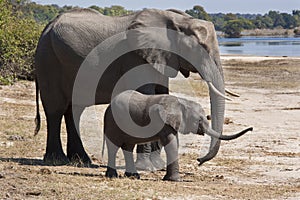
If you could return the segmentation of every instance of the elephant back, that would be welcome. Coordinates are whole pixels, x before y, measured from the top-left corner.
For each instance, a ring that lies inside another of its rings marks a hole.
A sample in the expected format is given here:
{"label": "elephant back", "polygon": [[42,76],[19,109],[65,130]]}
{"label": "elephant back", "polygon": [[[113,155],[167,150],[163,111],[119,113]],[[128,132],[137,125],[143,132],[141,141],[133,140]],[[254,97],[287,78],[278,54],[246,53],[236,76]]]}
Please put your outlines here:
{"label": "elephant back", "polygon": [[60,48],[62,44],[67,46],[67,48],[77,54],[83,58],[87,56],[90,51],[106,39],[116,34],[126,30],[127,24],[131,23],[131,16],[130,15],[122,17],[112,17],[103,15],[97,11],[92,9],[76,9],[71,11],[64,13],[58,16],[52,23],[51,37],[53,41],[53,45],[57,45],[56,48]]}

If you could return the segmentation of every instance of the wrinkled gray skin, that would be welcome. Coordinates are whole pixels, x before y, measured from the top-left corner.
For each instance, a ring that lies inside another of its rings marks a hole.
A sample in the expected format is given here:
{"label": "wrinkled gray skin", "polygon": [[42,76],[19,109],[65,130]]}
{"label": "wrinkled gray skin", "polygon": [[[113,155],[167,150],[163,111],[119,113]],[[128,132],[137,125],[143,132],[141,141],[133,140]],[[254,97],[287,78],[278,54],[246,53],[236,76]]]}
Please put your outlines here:
{"label": "wrinkled gray skin", "polygon": [[[125,156],[126,167],[125,176],[131,177],[140,178],[133,161],[133,149],[136,144],[159,140],[165,148],[167,159],[167,171],[164,180],[179,181],[178,148],[178,140],[176,139],[178,131],[184,134],[192,133],[202,135],[205,133],[215,138],[223,140],[231,140],[239,137],[249,131],[253,131],[251,127],[233,135],[221,135],[211,128],[207,119],[205,113],[200,104],[195,102],[169,95],[145,95],[135,91],[128,90],[115,97],[106,111],[104,117],[104,133],[108,151],[108,162],[106,174],[107,177],[118,177],[115,160],[117,151],[121,147]],[[157,132],[149,132],[149,135],[135,133],[131,123],[125,118],[127,111],[135,124],[145,127],[152,123],[151,129],[157,129]]]}
{"label": "wrinkled gray skin", "polygon": [[[65,164],[71,160],[78,160],[87,164],[91,162],[83,147],[82,142],[76,128],[79,124],[80,116],[86,106],[91,105],[72,105],[72,90],[77,73],[82,62],[92,49],[109,37],[126,30],[138,30],[133,34],[121,42],[126,42],[130,45],[140,45],[140,43],[151,43],[155,48],[156,37],[140,28],[147,27],[155,27],[172,29],[193,40],[193,44],[179,38],[173,38],[165,43],[185,52],[189,52],[190,56],[197,59],[199,64],[199,74],[206,81],[212,83],[217,90],[224,94],[224,81],[216,34],[213,24],[209,22],[192,18],[181,11],[167,11],[148,9],[124,17],[108,17],[90,9],[81,9],[68,12],[59,16],[47,25],[42,34],[38,44],[35,58],[37,94],[37,125],[35,133],[40,129],[40,118],[38,106],[38,98],[39,90],[46,117],[47,127],[47,145],[44,159],[45,163],[57,165]],[[146,64],[151,64],[149,76],[159,80],[162,85],[167,85],[169,79],[155,70],[162,64],[168,65],[188,77],[190,72],[198,72],[195,67],[179,57],[173,54],[152,49],[151,51],[142,49],[122,56],[110,65],[109,68],[101,78],[95,98],[95,104],[103,104],[110,103],[112,91],[116,82],[122,75],[135,66]],[[216,131],[222,133],[223,127],[225,100],[210,89],[212,128]],[[213,158],[217,154],[220,144],[220,139],[212,138],[209,154],[200,159],[202,163]],[[168,88],[155,85],[149,85],[139,89],[141,93],[150,94],[168,93]],[[63,151],[60,136],[61,121],[63,116],[65,120],[67,133],[67,157]],[[119,40],[111,43],[110,48],[117,48]],[[200,50],[192,47],[196,44],[200,44]],[[170,35],[164,35],[166,39]]]}

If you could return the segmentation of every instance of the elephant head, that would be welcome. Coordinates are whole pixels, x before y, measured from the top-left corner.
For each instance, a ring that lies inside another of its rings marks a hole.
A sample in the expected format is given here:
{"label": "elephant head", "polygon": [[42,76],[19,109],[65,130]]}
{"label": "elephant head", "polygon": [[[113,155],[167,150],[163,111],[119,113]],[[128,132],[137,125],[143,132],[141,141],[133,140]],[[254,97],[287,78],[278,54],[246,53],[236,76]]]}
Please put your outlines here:
{"label": "elephant head", "polygon": [[[251,127],[243,130],[235,134],[231,135],[222,135],[217,132],[210,127],[209,122],[201,105],[195,102],[184,99],[179,98],[172,96],[168,96],[164,98],[160,102],[161,107],[158,106],[156,107],[159,113],[160,118],[164,121],[164,123],[170,126],[175,130],[180,132],[184,134],[192,133],[202,135],[205,133],[213,138],[223,140],[232,140],[237,138],[243,135],[249,131],[251,131],[254,129]],[[198,159],[199,163],[202,164],[200,159]]]}
{"label": "elephant head", "polygon": [[[160,72],[167,76],[172,77],[176,76],[178,70],[187,78],[190,72],[196,72],[208,83],[211,105],[212,129],[218,133],[222,134],[224,117],[225,103],[225,97],[224,80],[218,47],[217,38],[213,24],[209,22],[193,18],[188,15],[181,12],[177,12],[173,10],[165,11],[151,9],[140,12],[132,22],[128,28],[127,38],[129,45],[138,50],[135,52],[138,54]],[[200,159],[202,163],[212,159],[218,152],[220,145],[220,141],[217,137],[212,137],[211,142],[210,149],[207,155]]]}

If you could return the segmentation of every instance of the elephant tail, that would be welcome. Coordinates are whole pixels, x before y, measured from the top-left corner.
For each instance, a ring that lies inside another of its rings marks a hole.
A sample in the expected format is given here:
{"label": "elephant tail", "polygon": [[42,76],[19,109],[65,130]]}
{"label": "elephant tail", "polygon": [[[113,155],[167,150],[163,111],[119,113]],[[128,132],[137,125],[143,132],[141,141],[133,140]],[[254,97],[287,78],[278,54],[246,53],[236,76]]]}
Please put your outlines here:
{"label": "elephant tail", "polygon": [[35,78],[36,90],[36,116],[35,121],[36,127],[34,132],[34,136],[36,136],[38,133],[40,129],[41,120],[40,116],[39,107],[39,87],[37,78]]}

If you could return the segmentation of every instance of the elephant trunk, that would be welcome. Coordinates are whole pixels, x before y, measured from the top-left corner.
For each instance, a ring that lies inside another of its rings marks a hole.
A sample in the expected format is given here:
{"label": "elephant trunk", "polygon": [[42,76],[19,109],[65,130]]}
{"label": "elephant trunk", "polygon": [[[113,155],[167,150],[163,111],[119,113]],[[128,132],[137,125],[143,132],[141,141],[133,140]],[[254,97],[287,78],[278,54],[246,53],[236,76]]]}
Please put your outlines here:
{"label": "elephant trunk", "polygon": [[245,129],[235,134],[231,135],[221,135],[217,132],[210,128],[207,129],[206,133],[211,136],[217,138],[221,139],[222,140],[232,140],[237,138],[243,135],[249,131],[253,131],[253,128],[251,127],[246,129]]}
{"label": "elephant trunk", "polygon": [[[214,73],[210,83],[208,83],[209,87],[210,100],[211,106],[211,117],[212,129],[218,133],[220,135],[222,134],[223,128],[224,119],[225,105],[225,97],[224,99],[225,93],[224,83],[223,72],[221,71],[217,71],[219,72]],[[210,144],[209,151],[206,155],[201,158],[198,159],[201,165],[205,162],[210,160],[215,157],[219,150],[221,141],[216,137],[211,137],[211,142]],[[217,90],[224,96],[222,96],[214,91]],[[222,68],[220,67],[216,67],[221,70]]]}

